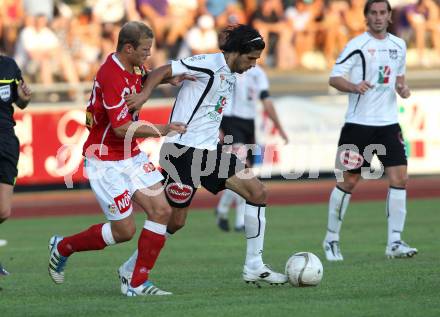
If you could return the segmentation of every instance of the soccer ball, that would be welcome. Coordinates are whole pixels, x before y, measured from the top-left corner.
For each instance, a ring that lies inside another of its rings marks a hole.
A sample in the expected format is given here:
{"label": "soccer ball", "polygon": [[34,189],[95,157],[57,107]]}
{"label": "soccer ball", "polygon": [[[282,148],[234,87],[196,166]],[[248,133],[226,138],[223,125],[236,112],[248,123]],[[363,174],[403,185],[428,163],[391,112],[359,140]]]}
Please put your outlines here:
{"label": "soccer ball", "polygon": [[317,256],[312,253],[308,252],[300,252],[292,255],[288,260],[285,268],[285,272],[291,285],[296,287],[315,286],[319,284],[322,279],[323,275],[323,268],[322,264],[320,260]]}

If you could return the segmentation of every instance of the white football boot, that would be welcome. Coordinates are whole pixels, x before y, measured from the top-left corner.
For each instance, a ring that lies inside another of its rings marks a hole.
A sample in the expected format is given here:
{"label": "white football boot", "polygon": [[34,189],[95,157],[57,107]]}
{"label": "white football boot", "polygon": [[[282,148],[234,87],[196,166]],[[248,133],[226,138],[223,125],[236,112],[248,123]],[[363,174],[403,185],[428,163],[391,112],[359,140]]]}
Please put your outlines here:
{"label": "white football boot", "polygon": [[268,283],[272,285],[281,285],[287,283],[287,276],[281,273],[276,272],[266,264],[258,269],[254,270],[250,269],[246,266],[243,267],[243,271],[242,275],[243,279],[246,283],[250,283],[254,284],[258,287],[261,287],[258,282],[264,282]]}
{"label": "white football boot", "polygon": [[132,272],[125,270],[125,269],[124,265],[121,265],[118,270],[118,274],[121,285],[120,287],[122,295],[126,295],[131,282],[132,276]]}
{"label": "white football boot", "polygon": [[126,296],[130,297],[137,296],[146,296],[155,295],[159,296],[166,295],[172,295],[172,293],[170,292],[164,291],[155,286],[151,281],[147,281],[137,287],[133,287],[129,285],[126,294]]}
{"label": "white football boot", "polygon": [[6,276],[10,274],[0,263],[0,276]]}
{"label": "white football boot", "polygon": [[417,254],[418,252],[419,251],[415,248],[410,247],[410,246],[403,241],[402,240],[398,240],[393,242],[386,247],[385,254],[387,258],[410,258]]}
{"label": "white football boot", "polygon": [[57,247],[59,243],[64,237],[54,235],[50,238],[49,243],[49,261],[48,268],[49,274],[55,284],[60,284],[64,282],[64,268],[68,257],[65,257],[59,254]]}
{"label": "white football boot", "polygon": [[343,261],[343,257],[339,246],[339,241],[331,241],[329,242],[325,240],[323,242],[323,247],[326,259],[329,261]]}

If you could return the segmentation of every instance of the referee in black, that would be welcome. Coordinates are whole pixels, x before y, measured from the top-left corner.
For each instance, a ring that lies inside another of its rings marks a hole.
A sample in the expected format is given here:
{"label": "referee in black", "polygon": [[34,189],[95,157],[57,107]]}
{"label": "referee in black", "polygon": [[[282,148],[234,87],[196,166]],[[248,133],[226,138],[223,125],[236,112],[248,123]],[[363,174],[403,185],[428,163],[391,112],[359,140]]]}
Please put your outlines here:
{"label": "referee in black", "polygon": [[[11,213],[11,208],[13,189],[18,172],[17,167],[19,156],[19,141],[15,134],[14,130],[15,122],[13,118],[14,109],[13,104],[22,109],[26,108],[31,98],[31,90],[24,82],[21,75],[21,71],[15,61],[11,58],[0,54],[0,224],[8,219]],[[9,273],[0,265],[0,275],[6,275]],[[5,245],[7,240],[0,240],[0,246]]]}

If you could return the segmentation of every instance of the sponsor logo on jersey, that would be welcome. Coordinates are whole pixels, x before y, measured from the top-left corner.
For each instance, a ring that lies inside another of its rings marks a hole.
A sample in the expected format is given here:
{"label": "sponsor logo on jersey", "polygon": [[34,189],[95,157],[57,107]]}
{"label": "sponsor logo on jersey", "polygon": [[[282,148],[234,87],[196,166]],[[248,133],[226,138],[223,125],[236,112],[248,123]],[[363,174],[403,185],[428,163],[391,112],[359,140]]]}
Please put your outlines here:
{"label": "sponsor logo on jersey", "polygon": [[377,50],[373,48],[369,48],[367,51],[369,52],[372,57],[373,57],[376,51]]}
{"label": "sponsor logo on jersey", "polygon": [[142,75],[142,70],[137,66],[135,66],[134,69],[135,74],[138,75]]}
{"label": "sponsor logo on jersey", "polygon": [[389,55],[390,59],[394,59],[393,60],[397,59],[398,55],[398,53],[397,49],[389,49]]}
{"label": "sponsor logo on jersey", "polygon": [[121,121],[121,120],[125,119],[128,114],[129,110],[127,106],[124,106],[123,108],[117,117],[117,121]]}
{"label": "sponsor logo on jersey", "polygon": [[349,170],[356,169],[362,166],[364,162],[364,158],[357,152],[350,150],[346,150],[342,152],[341,152],[339,157],[341,162],[343,166]]}
{"label": "sponsor logo on jersey", "polygon": [[153,163],[149,162],[144,164],[143,165],[142,167],[145,172],[145,173],[149,173],[155,171],[156,169],[156,168]]}
{"label": "sponsor logo on jersey", "polygon": [[225,107],[226,103],[226,97],[220,96],[215,106],[214,111],[212,111],[207,114],[210,119],[217,122],[221,122],[223,109]]}
{"label": "sponsor logo on jersey", "polygon": [[193,188],[190,186],[185,184],[177,183],[171,183],[166,186],[166,193],[168,198],[172,201],[176,203],[184,203],[188,201],[191,197],[193,192]]}
{"label": "sponsor logo on jersey", "polygon": [[215,109],[216,112],[220,114],[223,112],[223,108],[225,107],[226,103],[226,98],[222,96],[220,96],[217,102]]}
{"label": "sponsor logo on jersey", "polygon": [[121,214],[124,213],[130,209],[131,205],[131,198],[130,194],[128,190],[126,190],[120,195],[115,197],[114,199],[116,206],[119,210]]}
{"label": "sponsor logo on jersey", "polygon": [[111,214],[115,214],[117,209],[116,205],[114,204],[109,204],[108,207],[108,209]]}
{"label": "sponsor logo on jersey", "polygon": [[389,83],[389,79],[391,74],[391,70],[390,66],[379,66],[379,70],[378,75],[379,73],[378,82],[380,84],[387,84]]}
{"label": "sponsor logo on jersey", "polygon": [[11,89],[9,83],[8,85],[2,86],[0,86],[0,96],[1,100],[5,102],[9,101],[9,100],[11,96]]}

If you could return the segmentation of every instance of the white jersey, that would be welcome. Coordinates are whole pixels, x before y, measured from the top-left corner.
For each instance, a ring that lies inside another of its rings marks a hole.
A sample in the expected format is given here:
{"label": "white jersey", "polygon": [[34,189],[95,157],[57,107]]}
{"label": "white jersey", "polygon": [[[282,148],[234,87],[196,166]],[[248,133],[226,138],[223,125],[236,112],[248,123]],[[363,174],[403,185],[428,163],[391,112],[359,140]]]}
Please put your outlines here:
{"label": "white jersey", "polygon": [[196,81],[184,81],[175,101],[170,118],[170,122],[175,121],[187,123],[187,133],[181,134],[166,138],[165,142],[172,143],[176,143],[196,148],[212,150],[216,149],[219,141],[219,128],[222,118],[224,109],[230,107],[232,102],[232,95],[236,79],[235,75],[228,67],[222,53],[210,54],[197,55],[177,61],[172,61],[172,75],[175,76],[185,73],[196,77]]}
{"label": "white jersey", "polygon": [[260,98],[261,92],[269,90],[269,82],[265,73],[261,67],[257,65],[244,73],[236,75],[237,79],[234,91],[232,107],[225,107],[224,116],[238,117],[244,119],[254,119],[256,115],[256,106]]}
{"label": "white jersey", "polygon": [[348,80],[356,85],[364,79],[374,86],[363,95],[352,93],[349,94],[349,106],[345,117],[346,122],[374,126],[383,126],[396,123],[398,122],[398,116],[395,87],[397,76],[401,76],[405,75],[406,46],[405,42],[401,39],[391,34],[387,34],[386,38],[381,40],[375,38],[367,32],[365,32],[351,40],[338,58],[330,76],[333,77],[339,77],[348,76]]}

